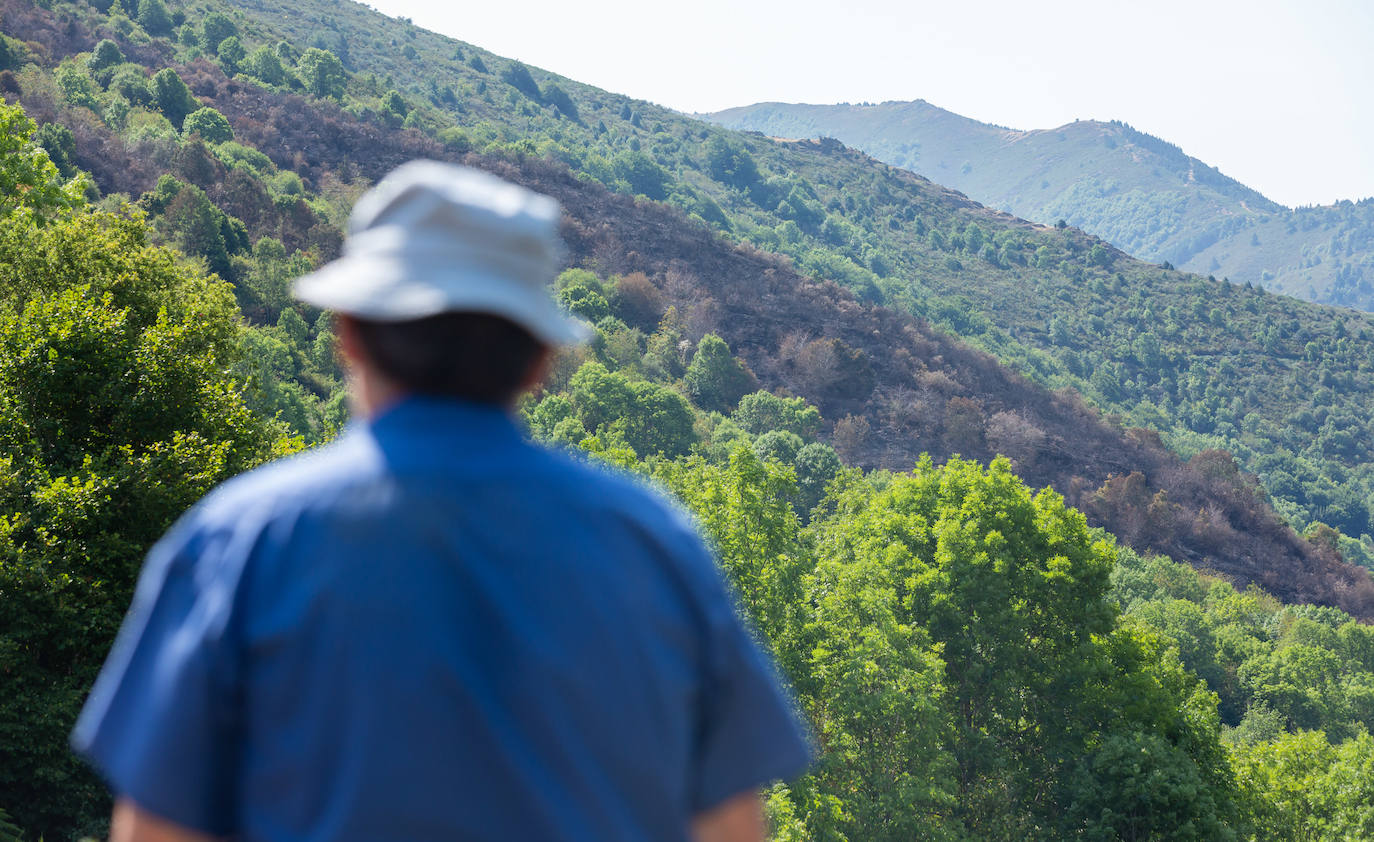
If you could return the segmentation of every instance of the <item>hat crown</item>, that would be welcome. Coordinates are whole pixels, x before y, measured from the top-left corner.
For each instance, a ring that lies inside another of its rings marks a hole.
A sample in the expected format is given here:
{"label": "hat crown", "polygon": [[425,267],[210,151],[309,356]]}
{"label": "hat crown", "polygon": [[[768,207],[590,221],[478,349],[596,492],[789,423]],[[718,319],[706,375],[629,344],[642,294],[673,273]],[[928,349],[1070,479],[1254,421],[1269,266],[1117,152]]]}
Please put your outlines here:
{"label": "hat crown", "polygon": [[[430,161],[417,161],[401,166],[358,201],[349,221],[350,236],[345,250],[352,255],[375,249],[412,249],[422,252],[452,252],[455,260],[475,252],[523,258],[532,264],[524,271],[515,270],[512,282],[548,281],[556,270],[562,247],[557,235],[559,208],[555,200],[478,170]],[[373,232],[387,232],[381,236],[372,236]]]}
{"label": "hat crown", "polygon": [[350,234],[376,227],[417,222],[430,210],[443,205],[463,210],[463,218],[480,227],[515,228],[554,233],[559,213],[558,205],[554,200],[479,170],[432,161],[413,161],[396,169],[359,200],[350,217]]}
{"label": "hat crown", "polygon": [[511,319],[552,343],[576,341],[586,336],[586,328],[559,311],[547,288],[557,271],[563,247],[556,231],[561,212],[555,200],[475,169],[431,161],[415,161],[397,168],[358,201],[349,220],[349,234],[340,259],[296,284],[297,295],[313,304],[366,318],[389,320],[413,319],[448,311],[491,312]]}

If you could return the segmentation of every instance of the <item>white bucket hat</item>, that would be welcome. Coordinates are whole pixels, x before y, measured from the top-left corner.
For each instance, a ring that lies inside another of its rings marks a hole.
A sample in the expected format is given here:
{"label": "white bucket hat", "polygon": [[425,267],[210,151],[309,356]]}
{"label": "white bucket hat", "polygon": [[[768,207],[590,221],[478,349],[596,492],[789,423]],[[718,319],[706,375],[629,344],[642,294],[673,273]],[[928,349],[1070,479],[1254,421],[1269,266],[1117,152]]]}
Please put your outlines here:
{"label": "white bucket hat", "polygon": [[294,295],[312,305],[375,321],[404,321],[450,312],[480,312],[506,317],[550,345],[574,344],[590,334],[587,325],[562,311],[548,289],[557,271],[562,245],[556,232],[560,211],[556,201],[476,169],[430,161],[412,161],[394,170],[358,201],[349,219],[349,232],[341,257],[295,282]]}

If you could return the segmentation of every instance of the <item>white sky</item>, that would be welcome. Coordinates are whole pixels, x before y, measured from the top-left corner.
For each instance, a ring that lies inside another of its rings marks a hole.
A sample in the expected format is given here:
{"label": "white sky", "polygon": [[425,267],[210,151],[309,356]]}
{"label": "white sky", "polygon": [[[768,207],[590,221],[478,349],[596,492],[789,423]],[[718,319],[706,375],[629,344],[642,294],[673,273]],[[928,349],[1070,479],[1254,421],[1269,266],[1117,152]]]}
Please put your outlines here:
{"label": "white sky", "polygon": [[823,103],[922,99],[965,116],[1018,129],[1051,128],[1076,119],[1118,119],[1171,142],[1284,205],[1305,205],[1374,196],[1374,0],[1050,0],[1046,2],[995,0],[696,0],[690,3],[653,4],[642,0],[522,0],[518,2],[442,3],[431,0],[371,0],[368,4],[388,14],[410,16],[416,24],[577,80],[683,111],[711,111],[762,101]]}

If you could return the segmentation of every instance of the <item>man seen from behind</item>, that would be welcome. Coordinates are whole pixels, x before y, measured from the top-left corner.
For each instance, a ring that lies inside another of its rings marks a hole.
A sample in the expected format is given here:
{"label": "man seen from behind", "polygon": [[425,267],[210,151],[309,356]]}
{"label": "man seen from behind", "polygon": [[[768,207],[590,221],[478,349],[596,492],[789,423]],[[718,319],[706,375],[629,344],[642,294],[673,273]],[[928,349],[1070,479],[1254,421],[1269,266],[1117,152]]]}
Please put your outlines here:
{"label": "man seen from behind", "polygon": [[476,170],[419,161],[398,169],[357,203],[343,256],[297,284],[300,299],[335,313],[358,421],[331,445],[229,481],[187,514],[149,554],[132,608],[73,735],[73,745],[104,774],[117,796],[112,838],[117,842],[235,837],[250,842],[325,840],[758,840],[764,835],[759,787],[804,769],[808,745],[772,667],[739,620],[718,568],[688,521],[643,486],[526,441],[512,416],[519,394],[538,383],[553,350],[582,339],[586,328],[560,311],[547,289],[559,264],[556,203]]}

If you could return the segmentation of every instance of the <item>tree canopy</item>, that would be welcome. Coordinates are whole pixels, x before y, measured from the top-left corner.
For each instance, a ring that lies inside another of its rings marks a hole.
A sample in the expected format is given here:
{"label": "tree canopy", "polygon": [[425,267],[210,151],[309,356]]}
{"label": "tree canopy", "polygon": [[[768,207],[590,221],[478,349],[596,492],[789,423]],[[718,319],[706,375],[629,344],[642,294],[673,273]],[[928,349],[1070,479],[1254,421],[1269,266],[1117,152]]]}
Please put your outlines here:
{"label": "tree canopy", "polygon": [[[0,545],[0,671],[6,675],[6,692],[0,700],[0,796],[22,827],[43,829],[49,837],[98,833],[104,790],[65,748],[67,734],[126,608],[143,554],[167,525],[213,485],[290,447],[279,427],[250,413],[231,369],[239,353],[241,325],[229,287],[194,272],[169,250],[150,245],[142,218],[90,211],[52,178],[56,168],[38,151],[0,159],[0,177],[21,184],[43,173],[36,190],[10,192],[27,200],[0,217]],[[30,204],[45,194],[59,199],[39,204],[50,215],[43,225]],[[14,108],[0,111],[14,125]]]}
{"label": "tree canopy", "polygon": [[199,134],[206,142],[217,143],[233,139],[233,131],[227,119],[217,110],[207,106],[199,109],[187,115],[184,121],[182,130],[184,134]]}
{"label": "tree canopy", "polygon": [[36,128],[21,107],[0,103],[0,216],[9,217],[19,213],[28,214],[39,224],[56,213],[77,207],[84,203],[84,194],[88,180],[81,178],[65,180],[44,149],[31,141]]}
{"label": "tree canopy", "polygon": [[316,96],[323,98],[339,98],[343,96],[347,82],[347,74],[339,58],[332,51],[311,47],[300,56],[298,67],[302,81],[308,91]]}

